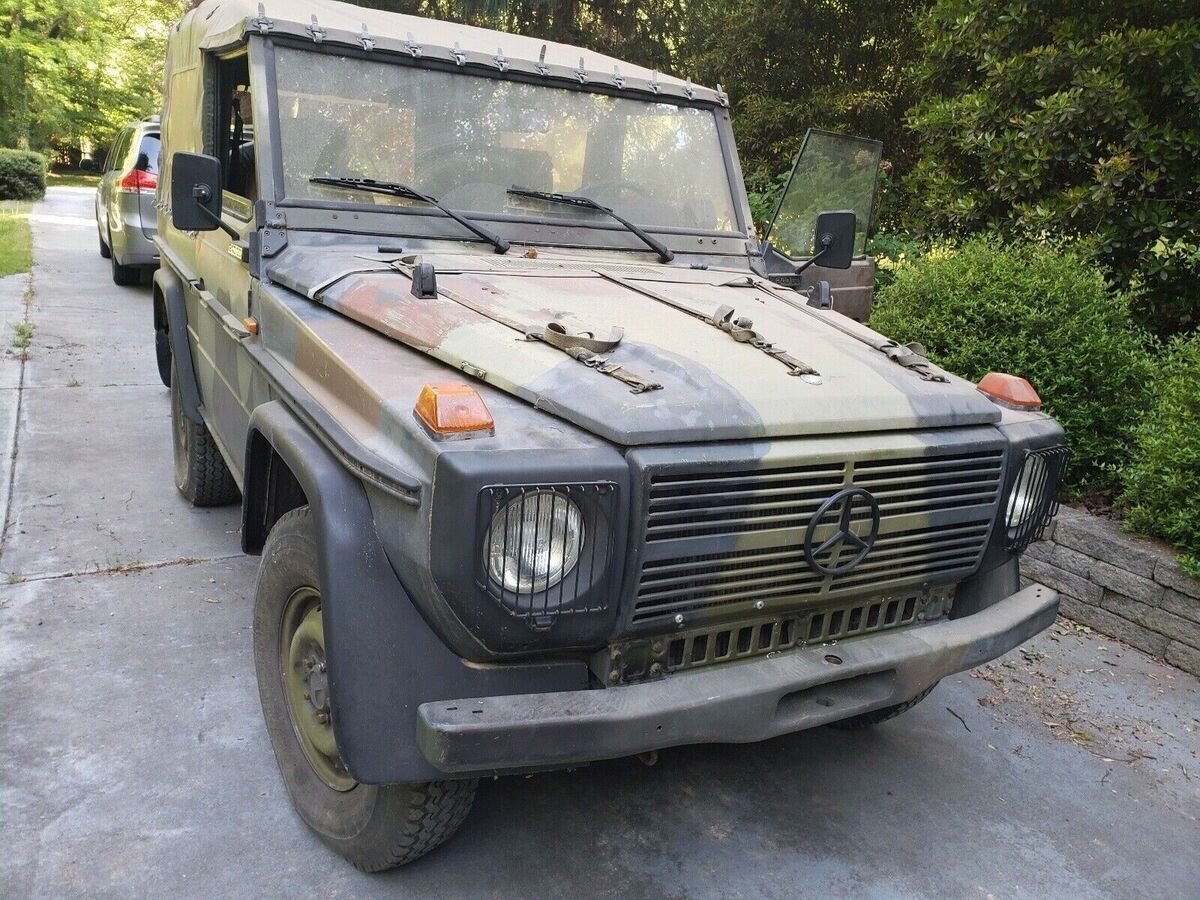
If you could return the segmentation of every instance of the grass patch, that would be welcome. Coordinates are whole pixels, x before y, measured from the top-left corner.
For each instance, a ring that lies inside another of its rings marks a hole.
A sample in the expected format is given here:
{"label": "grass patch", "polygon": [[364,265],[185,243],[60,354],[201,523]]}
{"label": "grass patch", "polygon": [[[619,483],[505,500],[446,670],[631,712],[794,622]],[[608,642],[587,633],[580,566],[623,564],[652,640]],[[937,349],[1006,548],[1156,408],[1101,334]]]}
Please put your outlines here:
{"label": "grass patch", "polygon": [[29,322],[19,322],[12,325],[13,332],[13,336],[11,340],[11,346],[17,349],[23,350],[29,347],[35,331],[35,326]]}
{"label": "grass patch", "polygon": [[0,277],[28,271],[31,266],[32,257],[29,218],[32,203],[25,201],[0,201]]}
{"label": "grass patch", "polygon": [[97,186],[99,181],[99,175],[80,172],[71,172],[59,173],[49,172],[46,178],[47,187],[88,187],[93,188]]}

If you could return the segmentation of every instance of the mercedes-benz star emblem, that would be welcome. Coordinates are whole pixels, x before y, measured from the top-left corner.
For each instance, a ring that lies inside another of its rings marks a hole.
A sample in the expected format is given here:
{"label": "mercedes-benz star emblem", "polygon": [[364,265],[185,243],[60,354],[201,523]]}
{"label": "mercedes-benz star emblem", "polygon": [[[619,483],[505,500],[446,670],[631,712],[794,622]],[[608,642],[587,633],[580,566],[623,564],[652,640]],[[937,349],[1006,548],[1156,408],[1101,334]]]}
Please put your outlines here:
{"label": "mercedes-benz star emblem", "polygon": [[[805,534],[804,553],[808,564],[816,571],[826,575],[839,575],[850,571],[864,559],[876,541],[880,523],[879,502],[867,491],[860,488],[847,488],[836,493],[821,505],[810,521]],[[834,523],[834,531],[819,544],[814,544],[818,528]],[[851,555],[845,559],[848,550]]]}

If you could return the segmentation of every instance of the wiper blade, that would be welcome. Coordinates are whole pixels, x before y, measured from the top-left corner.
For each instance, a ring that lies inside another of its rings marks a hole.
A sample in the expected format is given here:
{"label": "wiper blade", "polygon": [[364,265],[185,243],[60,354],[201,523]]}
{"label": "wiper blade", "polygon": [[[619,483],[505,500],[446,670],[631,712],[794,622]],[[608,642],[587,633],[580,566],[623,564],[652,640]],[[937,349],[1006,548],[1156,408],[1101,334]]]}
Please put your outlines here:
{"label": "wiper blade", "polygon": [[667,246],[635,224],[629,221],[613,210],[588,197],[576,194],[538,191],[514,186],[506,191],[511,195],[533,198],[549,202],[558,203],[596,210],[609,216],[621,224],[657,253],[661,261],[665,263],[674,260],[674,253]]}
{"label": "wiper blade", "polygon": [[319,176],[308,179],[313,183],[401,197],[426,203],[438,208],[449,217],[480,238],[494,246],[497,252],[503,254],[509,250],[510,243],[498,235],[443,204],[436,199],[401,183],[354,177],[330,177]]}

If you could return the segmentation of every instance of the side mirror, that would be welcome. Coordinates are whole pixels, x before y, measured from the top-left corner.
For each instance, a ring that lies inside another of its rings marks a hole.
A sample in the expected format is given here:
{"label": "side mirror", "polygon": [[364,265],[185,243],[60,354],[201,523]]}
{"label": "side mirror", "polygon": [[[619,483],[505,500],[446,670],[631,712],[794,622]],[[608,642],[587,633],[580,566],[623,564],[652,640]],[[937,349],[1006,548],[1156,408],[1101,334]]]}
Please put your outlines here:
{"label": "side mirror", "polygon": [[222,205],[221,170],[219,161],[214,157],[201,154],[179,151],[172,156],[171,177],[171,220],[174,227],[182,231],[210,231],[222,228],[223,224],[220,213]]}
{"label": "side mirror", "polygon": [[856,233],[856,214],[849,210],[822,212],[817,218],[814,234],[813,254],[810,264],[819,260],[822,267],[838,269],[849,269],[852,263]]}

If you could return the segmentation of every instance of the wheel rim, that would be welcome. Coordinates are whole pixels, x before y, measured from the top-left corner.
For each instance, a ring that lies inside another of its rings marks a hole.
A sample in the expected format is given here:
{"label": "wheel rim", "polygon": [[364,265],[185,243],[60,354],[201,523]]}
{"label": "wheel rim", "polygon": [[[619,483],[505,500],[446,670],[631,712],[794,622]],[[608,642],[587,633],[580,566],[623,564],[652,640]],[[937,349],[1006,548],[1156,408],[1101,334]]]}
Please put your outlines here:
{"label": "wheel rim", "polygon": [[333,731],[319,592],[312,587],[302,587],[292,594],[284,608],[279,655],[283,683],[290,718],[299,743],[314,772],[330,788],[344,793],[358,784],[348,773],[337,746]]}

